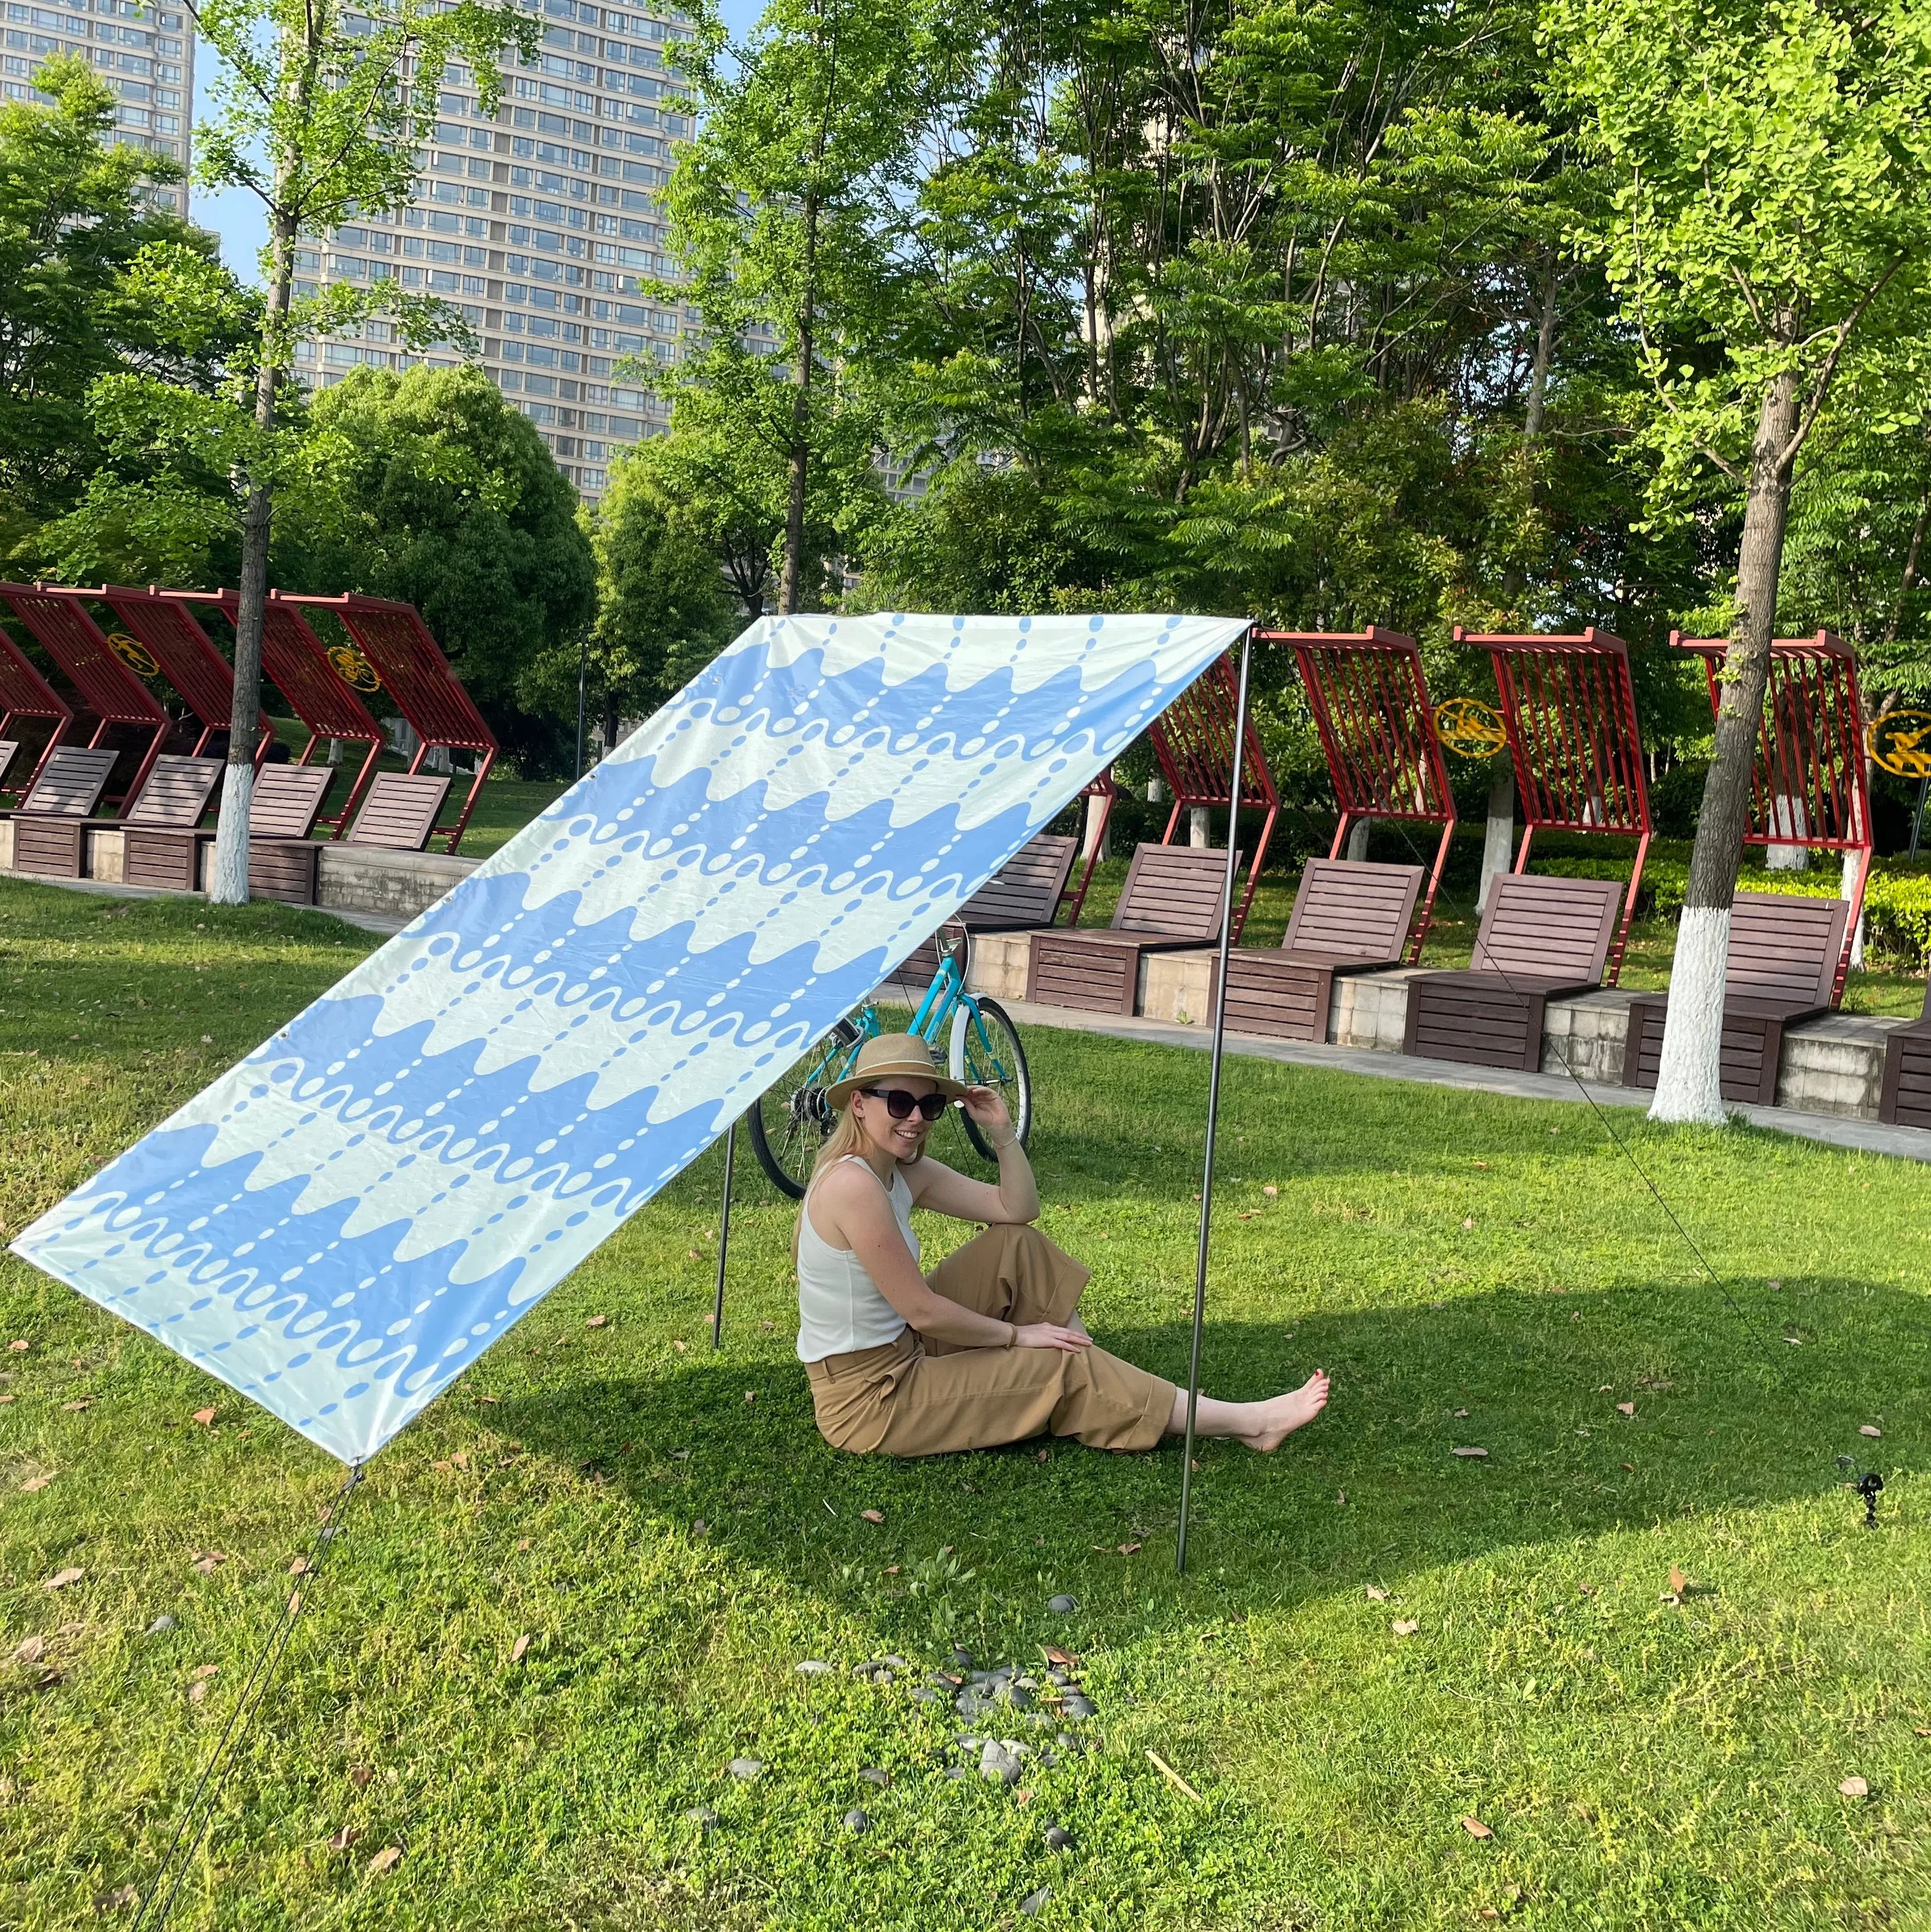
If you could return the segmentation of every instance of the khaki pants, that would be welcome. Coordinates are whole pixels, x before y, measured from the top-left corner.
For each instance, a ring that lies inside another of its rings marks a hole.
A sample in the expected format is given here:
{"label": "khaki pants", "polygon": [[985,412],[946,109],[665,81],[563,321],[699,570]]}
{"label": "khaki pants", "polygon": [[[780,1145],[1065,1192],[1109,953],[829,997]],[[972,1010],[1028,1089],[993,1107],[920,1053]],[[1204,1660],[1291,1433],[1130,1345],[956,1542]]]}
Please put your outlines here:
{"label": "khaki pants", "polygon": [[[1174,1401],[1174,1386],[1095,1347],[1079,1350],[957,1347],[907,1330],[893,1342],[807,1364],[819,1430],[833,1447],[862,1454],[919,1456],[996,1445],[1048,1432],[1099,1448],[1130,1451],[1151,1448],[1163,1435]],[[990,1228],[948,1257],[927,1277],[932,1290],[964,1307],[1021,1325],[1045,1322],[1066,1326],[1072,1318],[1090,1272],[1032,1226],[1007,1224]]]}

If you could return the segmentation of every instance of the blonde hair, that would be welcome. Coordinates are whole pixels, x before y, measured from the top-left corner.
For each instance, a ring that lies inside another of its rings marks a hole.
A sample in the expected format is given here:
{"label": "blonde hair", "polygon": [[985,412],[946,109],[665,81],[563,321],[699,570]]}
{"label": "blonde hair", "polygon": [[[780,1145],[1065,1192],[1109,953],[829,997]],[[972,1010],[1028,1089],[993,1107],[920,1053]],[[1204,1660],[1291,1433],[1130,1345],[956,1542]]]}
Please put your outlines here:
{"label": "blonde hair", "polygon": [[[794,1264],[797,1262],[805,1213],[812,1187],[825,1171],[849,1156],[862,1154],[865,1143],[863,1131],[852,1103],[853,1096],[848,1096],[845,1105],[838,1110],[835,1124],[816,1157],[795,1222],[792,1246]],[[922,1146],[918,1160],[925,1158]],[[899,1162],[901,1166],[916,1162]]]}

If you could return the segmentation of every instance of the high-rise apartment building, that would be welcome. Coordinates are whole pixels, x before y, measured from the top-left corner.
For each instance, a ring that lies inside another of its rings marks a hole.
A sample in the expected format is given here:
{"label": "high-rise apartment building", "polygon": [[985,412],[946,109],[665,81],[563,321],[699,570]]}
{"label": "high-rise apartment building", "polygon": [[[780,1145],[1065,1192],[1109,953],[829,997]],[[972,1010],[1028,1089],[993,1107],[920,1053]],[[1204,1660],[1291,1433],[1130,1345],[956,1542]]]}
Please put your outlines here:
{"label": "high-rise apartment building", "polygon": [[[364,218],[303,243],[298,259],[298,286],[385,280],[457,302],[481,340],[481,365],[514,406],[535,423],[569,481],[593,502],[606,486],[611,456],[664,427],[668,406],[612,374],[625,359],[675,360],[682,311],[643,292],[639,280],[675,277],[674,263],[661,254],[664,220],[658,200],[677,145],[694,130],[665,60],[666,46],[691,36],[683,15],[665,7],[647,14],[577,0],[517,0],[544,20],[543,44],[535,60],[507,67],[504,100],[493,119],[481,115],[472,74],[453,63],[440,79],[436,129],[411,201],[393,218]],[[454,366],[454,351],[414,355],[397,346],[388,324],[372,321],[357,335],[329,336],[301,345],[298,370],[309,386],[333,383],[357,364]]]}
{"label": "high-rise apartment building", "polygon": [[[49,55],[61,52],[77,54],[95,68],[120,98],[109,142],[137,147],[185,164],[189,161],[196,40],[191,23],[180,6],[122,0],[5,0],[4,68],[0,70],[0,83],[7,99],[46,101],[32,85],[32,75]],[[185,181],[154,188],[151,198],[186,216],[190,205]]]}

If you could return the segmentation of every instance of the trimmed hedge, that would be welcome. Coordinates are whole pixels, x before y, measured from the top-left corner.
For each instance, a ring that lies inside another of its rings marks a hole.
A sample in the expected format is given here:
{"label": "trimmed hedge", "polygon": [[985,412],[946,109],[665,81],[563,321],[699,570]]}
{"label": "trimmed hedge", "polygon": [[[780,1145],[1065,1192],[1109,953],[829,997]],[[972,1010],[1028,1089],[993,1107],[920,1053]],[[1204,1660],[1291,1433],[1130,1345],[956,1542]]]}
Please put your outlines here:
{"label": "trimmed hedge", "polygon": [[[1866,951],[1900,958],[1917,971],[1931,971],[1931,874],[1922,870],[1892,869],[1881,860],[1874,866],[1866,889]],[[1806,873],[1745,870],[1738,875],[1739,890],[1823,896],[1834,893],[1839,874],[1834,854],[1814,855],[1812,868]],[[1680,913],[1687,887],[1687,863],[1673,858],[1652,859],[1646,866],[1637,909],[1639,917],[1674,918]],[[1628,878],[1628,862],[1557,856],[1531,861],[1530,870],[1549,875],[1621,880]]]}

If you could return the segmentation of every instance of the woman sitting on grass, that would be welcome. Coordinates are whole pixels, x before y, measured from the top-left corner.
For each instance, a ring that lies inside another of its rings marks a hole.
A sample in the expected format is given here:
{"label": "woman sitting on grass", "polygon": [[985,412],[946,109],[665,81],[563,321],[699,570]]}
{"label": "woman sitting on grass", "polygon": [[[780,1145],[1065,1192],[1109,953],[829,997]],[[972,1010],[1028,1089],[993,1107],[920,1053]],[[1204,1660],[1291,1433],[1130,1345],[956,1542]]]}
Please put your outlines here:
{"label": "woman sitting on grass", "polygon": [[[1003,1100],[988,1087],[967,1088],[939,1074],[923,1039],[901,1034],[868,1041],[849,1076],[827,1093],[840,1118],[818,1159],[799,1215],[796,1246],[801,1309],[798,1353],[811,1376],[817,1427],[832,1446],[856,1452],[918,1456],[1003,1444],[1048,1431],[1105,1449],[1140,1450],[1186,1427],[1186,1396],[1174,1385],[1096,1348],[1076,1312],[1090,1272],[1029,1224],[1041,1211],[1036,1184]],[[1195,1430],[1269,1452],[1320,1412],[1329,1399],[1329,1378],[1318,1371],[1300,1388],[1261,1402],[1234,1403],[1198,1398]],[[997,1186],[970,1179],[924,1154],[929,1128],[955,1098],[998,1150]],[[913,1204],[988,1227],[925,1276],[910,1217]]]}

